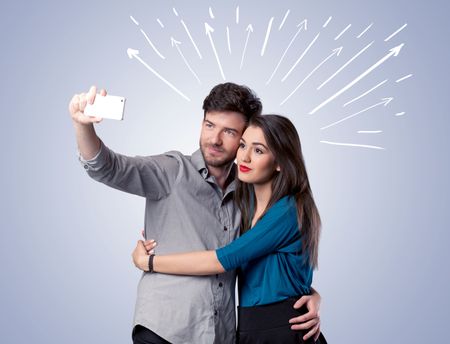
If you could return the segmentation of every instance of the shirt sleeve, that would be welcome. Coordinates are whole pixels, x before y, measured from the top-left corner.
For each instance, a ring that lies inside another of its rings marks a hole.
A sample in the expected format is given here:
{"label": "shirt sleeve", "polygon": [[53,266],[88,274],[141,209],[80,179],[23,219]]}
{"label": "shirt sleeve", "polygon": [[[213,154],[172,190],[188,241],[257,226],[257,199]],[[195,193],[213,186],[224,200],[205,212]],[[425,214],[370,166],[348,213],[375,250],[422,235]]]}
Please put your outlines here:
{"label": "shirt sleeve", "polygon": [[297,224],[297,215],[295,205],[284,203],[282,204],[275,204],[256,224],[253,228],[246,232],[240,237],[225,247],[216,250],[216,254],[218,259],[226,271],[232,270],[252,260],[269,254],[275,252],[284,246],[299,238],[300,235]]}
{"label": "shirt sleeve", "polygon": [[169,154],[141,157],[142,156],[131,157],[116,153],[107,147],[101,142],[100,150],[95,157],[89,160],[84,160],[79,153],[79,160],[90,177],[109,186],[126,192],[156,200],[166,197],[169,195],[179,173],[180,167],[180,161],[174,156]]}

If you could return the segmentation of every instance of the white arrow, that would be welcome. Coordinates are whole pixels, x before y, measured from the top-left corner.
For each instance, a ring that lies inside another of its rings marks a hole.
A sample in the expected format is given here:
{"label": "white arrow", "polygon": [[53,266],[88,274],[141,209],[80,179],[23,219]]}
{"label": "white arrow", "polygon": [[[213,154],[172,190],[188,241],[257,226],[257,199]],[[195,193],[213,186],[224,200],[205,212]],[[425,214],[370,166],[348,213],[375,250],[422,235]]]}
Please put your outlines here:
{"label": "white arrow", "polygon": [[319,90],[330,81],[339,73],[345,68],[354,60],[366,50],[375,42],[373,41],[370,43],[365,47],[361,50],[349,60],[340,68],[332,75],[318,87],[317,90]]}
{"label": "white arrow", "polygon": [[319,105],[308,114],[313,114],[331,101],[346,91],[374,70],[388,59],[393,56],[398,56],[399,53],[404,44],[403,43],[391,49],[389,53],[356,78],[343,88],[335,94]]}
{"label": "white arrow", "polygon": [[388,81],[388,79],[385,79],[385,80],[379,83],[367,91],[360,95],[354,98],[343,105],[343,107],[345,107],[350,104],[357,100],[361,99],[362,98],[382,85]]}
{"label": "white arrow", "polygon": [[338,124],[344,121],[356,116],[369,110],[380,105],[388,106],[387,105],[394,99],[391,97],[387,97],[389,98],[382,98],[382,101],[364,109],[360,111],[346,117],[340,120],[330,124],[324,127],[320,128],[320,130],[323,130]]}
{"label": "white arrow", "polygon": [[299,58],[291,68],[281,80],[283,83],[293,70],[303,58],[315,42],[318,38],[320,34],[319,32],[314,39],[313,39],[309,45],[302,54]]}
{"label": "white arrow", "polygon": [[247,32],[247,36],[243,51],[240,65],[240,69],[242,69],[243,64],[246,51],[247,47],[247,46],[251,32],[253,32],[253,28],[251,24],[249,24],[246,30]]}
{"label": "white arrow", "polygon": [[291,40],[288,46],[285,50],[281,58],[273,72],[269,79],[266,81],[266,85],[268,85],[277,71],[287,52],[299,34],[303,29],[306,30],[307,30],[307,21],[306,19],[296,26],[298,27],[298,29],[296,33]]}
{"label": "white arrow", "polygon": [[358,147],[367,148],[371,149],[384,150],[385,148],[377,146],[370,145],[356,144],[346,143],[342,143],[326,141],[319,141],[322,143],[333,145],[343,146]]}
{"label": "white arrow", "polygon": [[180,91],[177,88],[164,78],[152,68],[144,61],[139,57],[139,51],[134,49],[128,48],[127,50],[127,54],[130,59],[134,58],[138,60],[140,62],[150,71],[157,77],[171,88],[181,96],[188,101],[190,101],[190,99]]}
{"label": "white arrow", "polygon": [[164,59],[166,58],[162,55],[151,41],[145,32],[142,29],[140,30],[141,32],[144,36],[149,44],[152,48],[158,55],[159,56],[163,59]]}
{"label": "white arrow", "polygon": [[228,50],[231,55],[231,50],[230,35],[229,27],[227,25],[226,30],[227,40]]}
{"label": "white arrow", "polygon": [[226,79],[220,62],[215,46],[213,41],[211,33],[215,31],[214,30],[208,23],[205,23],[205,28],[206,34],[209,38],[211,45],[217,61],[220,71],[221,75],[224,81]]}
{"label": "white arrow", "polygon": [[177,50],[188,68],[197,80],[200,85],[201,83],[201,81],[193,70],[184,56],[179,46],[181,43],[173,38],[172,36],[171,38],[171,43],[172,47],[176,47]]}
{"label": "white arrow", "polygon": [[200,59],[202,59],[202,56],[199,50],[190,33],[190,32],[187,27],[184,21],[182,20],[181,19],[181,24],[182,24],[195,49]]}
{"label": "white arrow", "polygon": [[310,72],[297,86],[280,104],[281,105],[283,105],[298,89],[302,86],[305,81],[309,79],[309,77],[333,56],[339,56],[340,52],[342,51],[343,47],[339,47],[339,48],[334,49],[331,54],[327,57]]}
{"label": "white arrow", "polygon": [[270,21],[269,21],[267,29],[265,38],[261,52],[261,56],[263,56],[265,52],[268,40],[271,30],[274,18],[275,17],[271,17]]}

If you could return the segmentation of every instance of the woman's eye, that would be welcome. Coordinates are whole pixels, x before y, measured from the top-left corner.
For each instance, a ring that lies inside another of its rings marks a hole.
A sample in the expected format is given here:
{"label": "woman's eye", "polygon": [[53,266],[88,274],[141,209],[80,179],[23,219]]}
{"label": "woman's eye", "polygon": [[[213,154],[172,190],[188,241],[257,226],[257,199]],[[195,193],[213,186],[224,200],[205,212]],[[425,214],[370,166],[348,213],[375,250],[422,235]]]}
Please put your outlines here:
{"label": "woman's eye", "polygon": [[261,149],[257,148],[256,147],[255,152],[258,154],[262,154],[263,153]]}
{"label": "woman's eye", "polygon": [[239,148],[244,148],[245,146],[245,144],[241,142],[239,145]]}

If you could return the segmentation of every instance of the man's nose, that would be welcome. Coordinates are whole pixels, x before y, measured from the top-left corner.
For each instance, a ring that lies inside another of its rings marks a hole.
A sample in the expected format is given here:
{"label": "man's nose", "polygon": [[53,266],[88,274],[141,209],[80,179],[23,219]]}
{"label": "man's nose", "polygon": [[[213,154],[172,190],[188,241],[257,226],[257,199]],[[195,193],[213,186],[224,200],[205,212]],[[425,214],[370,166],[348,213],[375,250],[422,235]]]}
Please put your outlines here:
{"label": "man's nose", "polygon": [[221,133],[218,131],[216,132],[212,135],[211,140],[212,144],[217,145],[222,145],[222,142]]}

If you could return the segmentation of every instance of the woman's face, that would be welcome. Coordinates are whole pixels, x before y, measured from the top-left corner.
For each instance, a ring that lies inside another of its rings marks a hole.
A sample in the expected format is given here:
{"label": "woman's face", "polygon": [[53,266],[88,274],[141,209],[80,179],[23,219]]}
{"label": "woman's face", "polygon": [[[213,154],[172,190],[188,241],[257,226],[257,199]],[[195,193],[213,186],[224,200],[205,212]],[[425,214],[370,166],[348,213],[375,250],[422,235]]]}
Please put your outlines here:
{"label": "woman's face", "polygon": [[279,171],[279,167],[275,163],[275,159],[272,153],[269,149],[262,130],[258,127],[250,126],[245,131],[241,139],[236,158],[238,167],[238,177],[242,182],[256,184],[264,184],[270,181],[274,175],[275,171]]}

